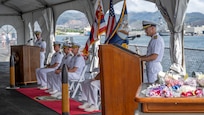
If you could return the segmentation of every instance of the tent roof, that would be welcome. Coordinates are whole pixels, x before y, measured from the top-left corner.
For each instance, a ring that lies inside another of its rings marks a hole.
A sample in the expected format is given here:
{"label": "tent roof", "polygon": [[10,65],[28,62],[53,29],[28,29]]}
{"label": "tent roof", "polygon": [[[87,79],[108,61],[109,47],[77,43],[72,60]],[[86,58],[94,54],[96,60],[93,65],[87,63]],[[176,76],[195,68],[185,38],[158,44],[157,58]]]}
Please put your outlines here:
{"label": "tent roof", "polygon": [[53,6],[58,5],[65,3],[67,3],[71,1],[75,1],[73,0],[0,0],[0,15],[19,15],[30,12],[40,9],[42,9]]}
{"label": "tent roof", "polygon": [[[80,9],[79,7],[85,7],[94,6],[96,0],[63,0],[0,0],[0,16],[11,16],[15,15],[19,16],[26,13],[33,12],[40,9],[44,9],[49,7],[53,7],[62,5],[63,7],[63,4],[70,4],[75,7],[79,6],[75,9]],[[101,0],[103,1],[104,11],[106,11],[108,10],[109,2],[105,1],[107,0]],[[123,0],[113,0],[113,2],[114,4]],[[83,2],[88,2],[89,6],[86,5],[88,4],[83,4]],[[82,4],[79,4],[80,3]],[[85,5],[87,6],[84,6]]]}
{"label": "tent roof", "polygon": [[[23,15],[26,14],[31,13],[35,13],[39,11],[43,11],[45,9],[50,8],[53,10],[54,20],[56,21],[60,14],[61,15],[64,11],[69,10],[75,10],[83,12],[87,17],[88,21],[89,19],[90,25],[93,21],[94,13],[94,6],[97,0],[0,0],[0,16],[5,19],[5,15],[8,18],[10,18],[10,16],[18,16],[22,18]],[[104,11],[105,13],[109,8],[109,2],[105,1],[107,0],[102,0]],[[120,1],[123,1],[121,0],[113,0],[113,4],[115,4]],[[0,19],[0,26],[2,25],[2,21],[6,20],[4,19]]]}

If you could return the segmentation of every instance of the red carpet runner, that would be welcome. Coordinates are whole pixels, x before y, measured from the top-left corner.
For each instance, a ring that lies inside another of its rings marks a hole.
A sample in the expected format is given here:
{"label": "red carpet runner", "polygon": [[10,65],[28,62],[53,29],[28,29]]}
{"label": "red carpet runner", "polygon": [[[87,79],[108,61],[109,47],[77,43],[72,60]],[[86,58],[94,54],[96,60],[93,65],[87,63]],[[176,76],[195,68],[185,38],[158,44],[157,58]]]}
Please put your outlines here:
{"label": "red carpet runner", "polygon": [[[44,92],[43,90],[40,90],[36,88],[19,88],[21,89],[17,89],[17,91],[31,98],[32,99],[33,99],[47,107],[55,111],[60,114],[62,113],[61,106],[62,106],[61,104],[61,100],[54,100],[50,101],[40,100],[36,99],[36,97],[41,96],[48,96],[49,94]],[[86,112],[81,109],[78,108],[78,107],[81,103],[76,101],[72,99],[70,99],[70,114],[73,115],[87,114],[91,114],[90,112]]]}

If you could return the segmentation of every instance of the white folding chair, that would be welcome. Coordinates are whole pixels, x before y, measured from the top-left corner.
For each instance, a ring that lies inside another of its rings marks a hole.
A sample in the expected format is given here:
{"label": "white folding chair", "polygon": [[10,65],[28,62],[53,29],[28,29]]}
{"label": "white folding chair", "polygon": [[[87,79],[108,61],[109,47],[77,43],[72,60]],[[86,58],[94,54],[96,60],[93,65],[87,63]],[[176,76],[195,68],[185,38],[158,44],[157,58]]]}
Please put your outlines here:
{"label": "white folding chair", "polygon": [[80,78],[77,80],[70,80],[71,83],[69,84],[71,84],[69,89],[73,91],[73,95],[72,93],[71,98],[74,98],[78,90],[81,89],[82,91],[81,84],[85,79],[85,74],[87,67],[87,65],[85,65],[82,72],[81,71]]}

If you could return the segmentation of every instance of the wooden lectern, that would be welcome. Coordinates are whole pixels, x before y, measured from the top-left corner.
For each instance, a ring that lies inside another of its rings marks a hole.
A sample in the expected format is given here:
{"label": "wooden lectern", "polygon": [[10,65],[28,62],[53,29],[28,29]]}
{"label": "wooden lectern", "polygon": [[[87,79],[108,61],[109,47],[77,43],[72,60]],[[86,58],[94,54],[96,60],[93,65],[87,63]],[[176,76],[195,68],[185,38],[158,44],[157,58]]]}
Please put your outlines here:
{"label": "wooden lectern", "polygon": [[37,81],[36,78],[36,73],[35,75],[36,68],[39,68],[40,66],[40,48],[36,46],[20,45],[14,45],[16,46],[11,46],[11,54],[14,55],[15,61],[15,80],[16,84],[20,84],[35,83]]}
{"label": "wooden lectern", "polygon": [[100,45],[99,48],[100,73],[101,77],[101,88],[102,110],[102,115],[134,115],[135,110],[138,108],[138,103],[134,102],[135,94],[137,90],[142,81],[142,65],[139,56],[128,50],[119,46],[113,45]]}

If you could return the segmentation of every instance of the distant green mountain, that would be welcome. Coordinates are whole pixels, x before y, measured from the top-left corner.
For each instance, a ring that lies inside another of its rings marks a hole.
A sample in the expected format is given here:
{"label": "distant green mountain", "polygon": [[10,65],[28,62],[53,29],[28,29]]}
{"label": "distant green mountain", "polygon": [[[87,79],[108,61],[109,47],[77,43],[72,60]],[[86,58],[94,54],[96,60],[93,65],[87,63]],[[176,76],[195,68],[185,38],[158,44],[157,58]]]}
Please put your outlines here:
{"label": "distant green mountain", "polygon": [[196,26],[197,25],[204,25],[204,14],[198,12],[194,12],[192,13],[188,13],[186,14],[185,23],[187,23],[187,24]]}
{"label": "distant green mountain", "polygon": [[[163,20],[164,21],[163,17],[160,12],[141,12],[139,13],[131,12],[128,14],[129,18],[128,16],[130,24],[133,23],[134,23],[134,21],[150,20],[155,22],[159,23],[159,18],[160,16]],[[194,12],[192,13],[187,13],[185,18],[184,23],[187,25],[194,25],[192,26],[200,25],[204,25],[204,14],[198,12]]]}
{"label": "distant green mountain", "polygon": [[[88,23],[87,19],[83,13],[79,12],[66,12],[62,14],[57,21],[57,25],[66,25],[64,24],[71,26],[71,27],[75,27],[77,24],[77,27],[84,27],[89,25],[89,21]],[[129,12],[128,15],[129,25],[133,26],[137,26],[139,22],[140,24],[142,20],[149,20],[153,21],[157,23],[159,23],[159,19],[161,16],[162,20],[163,18],[158,10],[157,12],[137,12],[139,13],[133,12]],[[190,25],[204,25],[204,14],[196,12],[192,12],[194,13],[187,13],[185,19],[185,24]],[[105,19],[107,22],[108,18],[108,14],[105,15]],[[116,14],[116,15],[117,20],[120,16],[120,14]]]}
{"label": "distant green mountain", "polygon": [[59,19],[57,21],[57,25],[62,25],[72,20],[81,20],[86,17],[85,16],[83,13],[79,12],[64,12],[64,13],[60,15]]}

